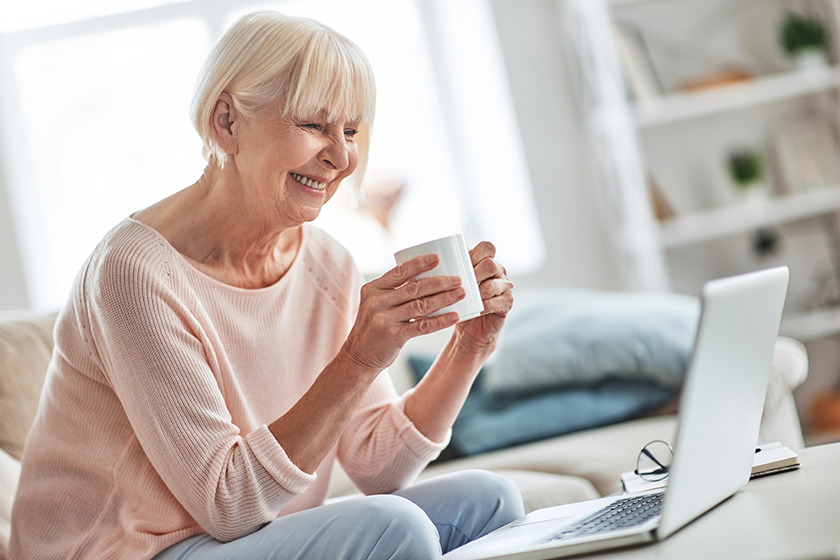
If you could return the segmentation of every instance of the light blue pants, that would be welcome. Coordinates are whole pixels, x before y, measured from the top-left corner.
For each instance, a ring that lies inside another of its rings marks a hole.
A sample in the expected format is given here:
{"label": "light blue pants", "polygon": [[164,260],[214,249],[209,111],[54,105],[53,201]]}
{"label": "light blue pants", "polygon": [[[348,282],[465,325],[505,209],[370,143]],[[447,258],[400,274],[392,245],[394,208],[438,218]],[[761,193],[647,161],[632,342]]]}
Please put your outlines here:
{"label": "light blue pants", "polygon": [[158,554],[154,560],[220,560],[243,559],[278,560],[429,560],[490,532],[522,516],[523,512],[522,498],[516,486],[506,478],[485,471],[473,470],[439,476],[388,495],[367,496],[338,501],[276,519],[254,533],[228,543],[218,541],[206,534],[190,537]]}

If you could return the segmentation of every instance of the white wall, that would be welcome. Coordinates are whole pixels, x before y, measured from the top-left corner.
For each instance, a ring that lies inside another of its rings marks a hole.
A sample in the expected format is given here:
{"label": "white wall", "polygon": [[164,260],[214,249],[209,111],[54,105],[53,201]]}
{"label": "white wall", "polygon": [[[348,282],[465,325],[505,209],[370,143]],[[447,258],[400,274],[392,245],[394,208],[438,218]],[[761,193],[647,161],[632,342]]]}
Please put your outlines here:
{"label": "white wall", "polygon": [[556,0],[492,0],[495,16],[511,86],[547,248],[547,265],[538,273],[522,279],[515,279],[517,288],[544,287],[577,287],[599,289],[616,289],[620,285],[611,251],[600,222],[588,159],[587,143],[583,135],[582,120],[576,105],[574,85],[569,66],[568,45],[561,33],[563,25]]}
{"label": "white wall", "polygon": [[17,242],[13,226],[8,194],[2,173],[0,173],[0,310],[13,309],[26,309],[29,305]]}
{"label": "white wall", "polygon": [[[582,136],[581,122],[575,106],[575,95],[567,62],[566,43],[560,33],[561,23],[556,0],[491,0],[495,15],[529,167],[547,250],[546,266],[540,271],[514,280],[518,291],[556,286],[604,289],[617,288],[617,282],[611,254],[599,221],[587,160],[586,144]],[[0,168],[0,310],[24,308],[29,305],[9,208],[8,197]]]}

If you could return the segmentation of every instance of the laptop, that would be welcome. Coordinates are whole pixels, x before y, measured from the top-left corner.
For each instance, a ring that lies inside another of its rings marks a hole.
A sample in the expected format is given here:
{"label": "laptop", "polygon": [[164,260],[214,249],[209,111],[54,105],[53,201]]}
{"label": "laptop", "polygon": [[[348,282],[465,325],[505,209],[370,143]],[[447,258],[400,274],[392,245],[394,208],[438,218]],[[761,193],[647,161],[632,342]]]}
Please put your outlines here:
{"label": "laptop", "polygon": [[[655,542],[666,538],[733,495],[749,481],[776,341],[790,274],[785,266],[709,281],[702,290],[700,320],[679,406],[677,433],[666,488],[646,492],[620,495],[537,510],[514,522],[444,555],[445,560],[483,560],[496,559],[541,560]],[[645,520],[637,520],[634,525],[619,528],[579,529],[579,522],[604,518],[598,513],[625,506],[626,499],[645,502],[650,509]]]}

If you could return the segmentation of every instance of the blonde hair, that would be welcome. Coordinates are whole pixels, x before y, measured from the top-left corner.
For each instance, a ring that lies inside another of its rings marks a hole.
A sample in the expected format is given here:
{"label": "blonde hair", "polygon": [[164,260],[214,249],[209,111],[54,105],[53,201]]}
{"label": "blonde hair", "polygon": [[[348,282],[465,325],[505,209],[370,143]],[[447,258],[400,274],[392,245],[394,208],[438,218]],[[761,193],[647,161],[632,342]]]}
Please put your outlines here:
{"label": "blonde hair", "polygon": [[267,11],[246,15],[224,33],[208,55],[198,79],[191,107],[191,119],[203,142],[203,156],[209,161],[214,159],[222,166],[227,156],[215,140],[212,124],[212,113],[219,97],[224,91],[231,96],[235,109],[248,119],[275,107],[282,115],[295,119],[304,119],[323,112],[328,120],[345,119],[361,123],[355,138],[359,146],[359,164],[353,175],[357,191],[366,166],[375,107],[375,86],[372,69],[365,55],[354,43],[334,30],[309,18],[293,17]]}

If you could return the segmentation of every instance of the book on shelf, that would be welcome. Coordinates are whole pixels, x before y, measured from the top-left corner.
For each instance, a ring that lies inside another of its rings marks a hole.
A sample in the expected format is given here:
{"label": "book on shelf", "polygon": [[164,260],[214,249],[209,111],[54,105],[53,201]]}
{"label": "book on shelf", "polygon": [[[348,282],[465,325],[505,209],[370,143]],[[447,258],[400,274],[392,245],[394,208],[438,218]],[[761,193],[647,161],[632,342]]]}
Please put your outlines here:
{"label": "book on shelf", "polygon": [[781,180],[779,191],[783,193],[792,193],[834,185],[840,182],[840,148],[827,121],[812,117],[793,120],[777,125],[771,136],[771,144],[774,169]]}
{"label": "book on shelf", "polygon": [[[751,475],[751,479],[796,469],[800,466],[799,455],[779,442],[774,442],[758,446],[755,453]],[[623,490],[627,493],[632,493],[660,488],[667,486],[668,477],[658,481],[651,481],[645,480],[631,470],[621,474],[620,481]]]}
{"label": "book on shelf", "polygon": [[655,177],[651,175],[648,180],[648,192],[652,211],[655,219],[661,223],[667,221],[676,216],[677,213],[672,202],[665,194]]}
{"label": "book on shelf", "polygon": [[613,25],[613,32],[616,51],[624,80],[632,97],[639,105],[661,97],[665,92],[655,68],[640,30],[634,25],[628,22],[616,21]]}

